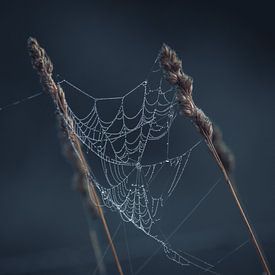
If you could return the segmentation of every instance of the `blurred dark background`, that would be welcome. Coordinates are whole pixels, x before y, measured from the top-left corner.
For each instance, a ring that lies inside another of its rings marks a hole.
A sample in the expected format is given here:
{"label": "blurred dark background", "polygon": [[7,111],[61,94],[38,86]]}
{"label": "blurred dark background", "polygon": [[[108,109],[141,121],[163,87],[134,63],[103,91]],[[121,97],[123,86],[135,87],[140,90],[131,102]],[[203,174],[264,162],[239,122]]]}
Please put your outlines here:
{"label": "blurred dark background", "polygon": [[[84,90],[98,97],[120,95],[130,90],[145,78],[163,42],[174,48],[183,60],[185,71],[194,78],[194,97],[200,107],[222,128],[226,142],[236,155],[236,170],[234,175],[242,201],[256,230],[272,269],[275,270],[275,213],[274,167],[275,155],[274,127],[275,79],[275,27],[274,8],[271,1],[221,1],[217,2],[175,1],[128,1],[1,1],[0,10],[1,45],[1,82],[0,107],[33,94],[41,90],[37,76],[31,67],[26,47],[27,38],[32,35],[45,47],[55,66],[55,74],[76,84]],[[54,110],[50,99],[44,95],[0,112],[0,142],[1,146],[0,179],[0,274],[92,274],[95,267],[94,255],[90,244],[88,227],[80,195],[71,188],[72,170],[62,155],[57,134]],[[213,263],[248,238],[237,211],[225,185],[220,185],[218,190],[185,228],[174,240],[178,245],[183,240],[182,249],[196,255],[201,255]],[[184,189],[179,189],[171,210],[182,217],[217,179],[214,165],[205,148],[196,153],[187,174],[188,182]],[[223,262],[218,269],[223,274],[261,274],[261,268],[252,245],[248,244]],[[130,225],[126,225],[134,272],[154,252],[158,245]],[[168,260],[161,250],[139,274],[202,274],[197,270],[193,272]],[[121,228],[115,242],[126,274],[131,274],[125,246],[125,237]],[[120,222],[119,216],[106,210],[106,215],[113,233]],[[107,274],[117,274],[109,252],[106,258]],[[103,235],[99,234],[102,250],[107,246]],[[93,227],[101,231],[99,221],[94,221]],[[184,135],[185,128],[178,131]]]}

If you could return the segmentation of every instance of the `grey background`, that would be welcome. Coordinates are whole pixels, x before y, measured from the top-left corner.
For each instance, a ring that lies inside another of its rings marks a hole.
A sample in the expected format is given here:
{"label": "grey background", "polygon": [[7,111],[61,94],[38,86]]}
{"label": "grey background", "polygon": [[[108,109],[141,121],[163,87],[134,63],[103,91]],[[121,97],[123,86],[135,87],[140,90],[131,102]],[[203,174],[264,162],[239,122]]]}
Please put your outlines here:
{"label": "grey background", "polygon": [[[185,71],[194,78],[195,85],[194,96],[197,103],[222,128],[226,141],[235,153],[237,163],[235,178],[244,205],[261,241],[271,267],[275,270],[274,215],[274,161],[275,155],[274,146],[275,30],[274,8],[271,2],[192,2],[178,1],[160,2],[54,1],[2,1],[0,14],[1,42],[1,82],[0,107],[33,94],[41,90],[36,74],[31,67],[26,48],[26,41],[29,36],[35,36],[47,50],[55,65],[55,72],[95,96],[107,96],[120,95],[134,87],[144,79],[163,41],[175,48],[183,60]],[[0,142],[1,146],[0,179],[0,274],[91,274],[95,266],[93,253],[89,242],[88,227],[80,196],[71,187],[72,171],[61,154],[52,103],[45,95],[0,112]],[[218,190],[173,240],[176,246],[196,255],[202,256],[213,263],[248,237],[225,185],[219,185]],[[186,176],[188,183],[184,189],[179,188],[170,209],[164,211],[172,221],[164,219],[163,230],[172,230],[184,215],[215,181],[218,173],[207,152],[203,146],[194,156]],[[218,270],[223,274],[261,274],[261,268],[252,246],[248,245],[224,261]],[[153,253],[158,246],[130,225],[126,225],[133,267],[136,272],[143,261]],[[194,271],[178,266],[167,259],[161,250],[140,274],[201,274],[198,270]],[[121,228],[115,242],[126,274],[130,274],[123,231]],[[112,233],[120,220],[117,214],[106,212]],[[190,138],[197,133],[186,121],[179,133],[180,137],[185,135],[185,130],[190,132]],[[108,253],[106,263],[109,274],[117,274],[112,259]],[[100,238],[103,249],[106,245],[103,234]],[[179,138],[175,142],[185,145],[185,141]],[[100,229],[100,224],[96,221],[91,225]]]}

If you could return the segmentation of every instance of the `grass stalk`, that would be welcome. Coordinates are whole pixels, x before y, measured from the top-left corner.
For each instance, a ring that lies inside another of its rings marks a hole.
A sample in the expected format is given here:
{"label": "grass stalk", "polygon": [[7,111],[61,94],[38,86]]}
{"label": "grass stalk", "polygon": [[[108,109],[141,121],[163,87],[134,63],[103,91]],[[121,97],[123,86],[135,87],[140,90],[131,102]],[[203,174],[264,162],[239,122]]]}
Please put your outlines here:
{"label": "grass stalk", "polygon": [[[176,87],[177,91],[177,97],[181,110],[182,114],[191,119],[197,129],[201,134],[205,140],[211,153],[220,169],[228,186],[236,204],[239,210],[244,223],[249,233],[251,240],[255,247],[264,271],[267,275],[271,275],[271,272],[261,246],[252,227],[242,206],[236,189],[231,180],[229,174],[232,168],[233,159],[230,153],[225,146],[220,135],[217,140],[217,130],[213,128],[213,124],[210,119],[206,116],[202,110],[197,107],[193,100],[192,94],[193,88],[193,82],[192,78],[185,74],[182,69],[182,63],[175,51],[166,45],[163,45],[160,55],[160,63],[167,80],[170,84]],[[214,145],[216,140],[216,144]]]}
{"label": "grass stalk", "polygon": [[41,83],[45,92],[49,94],[52,98],[57,111],[57,115],[60,122],[61,130],[64,134],[64,138],[69,149],[68,156],[79,176],[85,178],[86,187],[93,203],[94,201],[94,208],[103,225],[104,231],[111,249],[119,275],[123,275],[123,273],[117,253],[113,242],[110,233],[102,208],[100,206],[100,200],[96,192],[94,184],[90,183],[89,174],[90,169],[82,150],[80,141],[72,129],[74,129],[72,120],[70,118],[67,112],[67,104],[64,92],[60,85],[56,84],[52,76],[53,68],[53,64],[43,48],[38,44],[37,40],[33,38],[28,38],[28,48],[33,68],[36,70],[40,78]]}

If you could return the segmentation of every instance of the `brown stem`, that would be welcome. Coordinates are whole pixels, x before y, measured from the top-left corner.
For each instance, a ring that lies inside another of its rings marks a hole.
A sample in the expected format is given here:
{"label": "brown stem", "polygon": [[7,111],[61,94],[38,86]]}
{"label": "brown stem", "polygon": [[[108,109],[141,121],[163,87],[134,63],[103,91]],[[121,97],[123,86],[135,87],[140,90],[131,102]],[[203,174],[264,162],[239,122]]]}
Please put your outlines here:
{"label": "brown stem", "polygon": [[271,271],[270,270],[263,251],[258,240],[257,241],[256,235],[252,227],[242,206],[236,190],[230,179],[224,166],[213,144],[212,140],[205,136],[206,141],[210,151],[215,159],[222,172],[227,183],[239,210],[242,218],[248,230],[251,239],[255,247],[263,267],[267,275],[271,275]]}
{"label": "brown stem", "polygon": [[[221,170],[228,185],[239,210],[242,218],[247,228],[252,241],[255,247],[264,270],[266,274],[271,275],[271,273],[262,249],[244,210],[242,206],[236,190],[228,175],[232,166],[229,154],[224,148],[221,148],[223,144],[222,140],[218,140],[218,146],[216,148],[213,143],[213,125],[210,119],[206,116],[202,110],[197,107],[192,98],[193,86],[193,82],[192,78],[185,74],[182,70],[182,63],[175,52],[171,48],[166,45],[163,45],[160,57],[160,63],[166,77],[167,81],[177,89],[177,97],[183,114],[194,122],[197,129],[205,139],[212,155],[213,155],[217,164]],[[229,161],[229,166],[226,170],[225,165],[225,160],[228,161]],[[226,159],[221,161],[221,157],[225,157]]]}
{"label": "brown stem", "polygon": [[61,123],[61,128],[64,134],[64,136],[72,150],[72,162],[75,168],[81,176],[85,177],[87,185],[86,185],[92,201],[94,201],[94,206],[103,225],[104,231],[111,249],[119,274],[123,275],[123,272],[110,233],[102,208],[100,206],[100,200],[96,192],[94,185],[89,178],[89,166],[85,158],[81,148],[81,143],[73,130],[74,128],[73,122],[67,112],[67,103],[65,98],[65,94],[60,85],[56,84],[52,77],[53,65],[50,59],[43,48],[38,44],[37,40],[33,38],[28,38],[28,48],[33,67],[37,72],[40,77],[40,81],[45,91],[51,95],[58,113],[58,117]]}
{"label": "brown stem", "polygon": [[74,171],[74,184],[75,188],[81,195],[83,201],[83,205],[84,209],[88,213],[86,215],[88,220],[87,220],[89,228],[89,233],[91,244],[93,248],[98,268],[101,275],[106,275],[106,269],[103,261],[102,260],[102,254],[100,246],[98,240],[98,234],[95,230],[90,228],[90,219],[93,219],[94,222],[99,216],[98,209],[94,203],[94,197],[91,201],[91,196],[88,192],[89,183],[84,169],[82,169],[83,165],[80,159],[76,153],[75,154],[75,149],[70,141],[68,137],[68,133],[64,124],[65,123],[60,115],[58,115],[58,126],[61,143],[63,149],[63,153],[65,157],[71,164]]}

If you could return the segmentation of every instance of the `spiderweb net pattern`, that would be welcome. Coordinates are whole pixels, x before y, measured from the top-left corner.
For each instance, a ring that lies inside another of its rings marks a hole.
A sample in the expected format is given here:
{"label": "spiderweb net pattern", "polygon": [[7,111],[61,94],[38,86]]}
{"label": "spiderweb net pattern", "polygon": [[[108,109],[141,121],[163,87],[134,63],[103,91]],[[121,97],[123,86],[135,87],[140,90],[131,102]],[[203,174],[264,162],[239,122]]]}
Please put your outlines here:
{"label": "spiderweb net pattern", "polygon": [[[146,80],[141,83],[135,88],[121,97],[103,98],[96,98],[86,93],[65,79],[59,82],[65,92],[68,86],[76,91],[88,97],[91,102],[90,112],[84,116],[78,116],[68,105],[68,114],[72,122],[68,123],[79,139],[87,149],[99,157],[107,186],[99,182],[91,170],[90,175],[91,184],[95,184],[101,196],[103,205],[119,213],[123,221],[132,223],[137,228],[142,231],[163,246],[164,251],[168,258],[182,265],[192,265],[207,272],[216,273],[211,269],[213,266],[204,261],[186,253],[180,253],[172,249],[167,239],[157,234],[152,230],[158,223],[158,211],[164,206],[166,201],[174,192],[188,164],[191,153],[197,147],[200,142],[196,143],[184,153],[176,156],[169,157],[169,135],[171,127],[178,113],[175,88],[168,85],[164,78],[157,58]],[[153,142],[160,142],[165,152],[163,159],[146,163],[144,159],[148,145]],[[107,101],[113,102],[119,107],[111,120],[105,120],[101,115],[100,104]],[[151,194],[151,184],[161,180],[159,176],[163,170],[167,171],[167,184],[161,194],[157,196]],[[127,114],[127,106],[128,98],[136,92],[142,99],[139,109],[135,114]]]}

